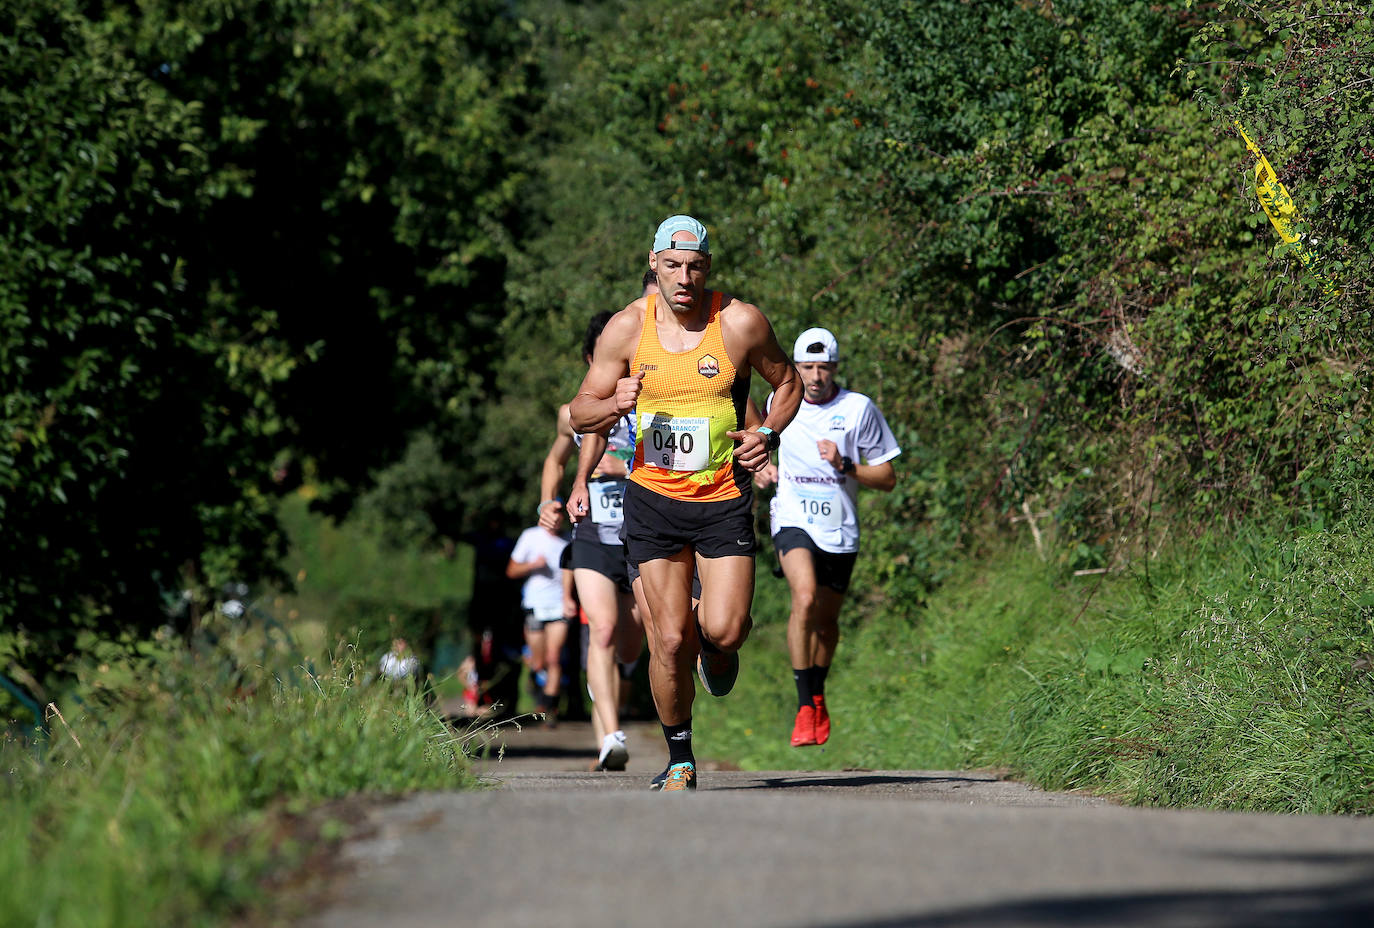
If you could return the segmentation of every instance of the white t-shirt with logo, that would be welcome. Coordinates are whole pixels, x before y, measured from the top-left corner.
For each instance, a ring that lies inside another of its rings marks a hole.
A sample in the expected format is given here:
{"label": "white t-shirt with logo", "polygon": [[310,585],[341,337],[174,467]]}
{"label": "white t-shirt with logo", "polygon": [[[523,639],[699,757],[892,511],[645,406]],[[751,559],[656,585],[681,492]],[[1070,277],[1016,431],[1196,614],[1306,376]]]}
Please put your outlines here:
{"label": "white t-shirt with logo", "polygon": [[[841,456],[850,457],[855,463],[880,464],[895,458],[902,452],[881,412],[869,397],[840,387],[829,401],[818,404],[803,400],[795,418],[780,435],[777,495],[773,507],[773,532],[789,526],[804,529],[820,549],[835,554],[857,552],[860,535],[856,503],[859,484],[854,475],[843,475],[822,458],[817,447],[818,440],[827,439],[835,443]],[[764,406],[771,406],[771,394]]]}
{"label": "white t-shirt with logo", "polygon": [[566,538],[551,533],[537,526],[523,530],[512,551],[511,559],[517,563],[528,563],[542,556],[546,565],[527,576],[522,586],[522,607],[532,611],[537,619],[547,621],[562,618],[563,588],[559,563],[561,555],[568,542]]}

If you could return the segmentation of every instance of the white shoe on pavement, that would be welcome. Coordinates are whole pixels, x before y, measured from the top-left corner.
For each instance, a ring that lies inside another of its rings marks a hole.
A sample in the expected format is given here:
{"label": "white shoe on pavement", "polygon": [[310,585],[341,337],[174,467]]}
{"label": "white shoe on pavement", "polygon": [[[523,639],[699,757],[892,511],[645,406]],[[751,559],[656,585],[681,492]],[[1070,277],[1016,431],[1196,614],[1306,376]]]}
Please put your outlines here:
{"label": "white shoe on pavement", "polygon": [[618,731],[607,734],[603,740],[599,758],[596,769],[620,771],[625,769],[629,757],[624,732],[619,730]]}

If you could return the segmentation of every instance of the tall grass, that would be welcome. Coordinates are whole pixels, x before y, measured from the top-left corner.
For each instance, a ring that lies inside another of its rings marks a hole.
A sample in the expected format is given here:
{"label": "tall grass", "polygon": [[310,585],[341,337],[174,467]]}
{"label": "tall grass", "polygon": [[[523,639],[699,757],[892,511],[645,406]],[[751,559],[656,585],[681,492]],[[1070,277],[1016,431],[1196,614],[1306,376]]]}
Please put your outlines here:
{"label": "tall grass", "polygon": [[703,753],[737,760],[746,768],[918,768],[1003,767],[1049,788],[1098,790],[1134,803],[1303,812],[1368,812],[1374,802],[1374,505],[1353,499],[1343,520],[1330,527],[1297,533],[1276,529],[1180,546],[1143,568],[1112,576],[1071,577],[1042,563],[1031,550],[1013,550],[961,568],[918,609],[887,606],[847,626],[828,688],[836,732],[824,748],[793,749],[787,744],[795,703],[784,645],[786,587],[761,575],[756,610],[759,626],[747,650],[737,692],[723,702],[698,699],[697,740]]}
{"label": "tall grass", "polygon": [[281,619],[308,653],[316,654],[347,645],[375,660],[390,648],[393,638],[404,638],[422,662],[434,689],[440,697],[459,696],[464,686],[453,675],[464,654],[473,648],[468,618],[473,576],[473,552],[469,545],[457,544],[450,554],[418,546],[399,548],[383,543],[377,532],[354,518],[339,523],[309,510],[309,491],[284,498],[278,513],[292,543],[282,566],[294,584],[290,591],[272,591],[261,600],[264,609]]}
{"label": "tall grass", "polygon": [[284,826],[283,817],[336,797],[470,786],[475,782],[460,743],[414,689],[372,682],[367,668],[345,655],[317,673],[297,667],[239,666],[205,655],[165,649],[130,667],[94,666],[83,704],[73,703],[53,713],[47,743],[27,744],[11,739],[0,745],[6,791],[0,831],[0,911],[9,925],[57,926],[210,925],[265,906],[264,876],[296,865],[310,848],[303,841],[326,840],[347,830],[343,821],[300,833]]}

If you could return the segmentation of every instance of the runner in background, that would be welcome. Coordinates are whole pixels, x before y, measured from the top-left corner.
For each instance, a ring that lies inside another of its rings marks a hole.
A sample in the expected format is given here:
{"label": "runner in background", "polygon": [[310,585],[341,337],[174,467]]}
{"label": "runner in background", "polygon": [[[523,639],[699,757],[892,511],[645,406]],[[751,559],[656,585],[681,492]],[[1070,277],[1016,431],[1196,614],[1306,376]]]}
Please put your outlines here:
{"label": "runner in background", "polygon": [[[631,584],[620,531],[623,521],[623,496],[634,444],[634,423],[630,417],[622,417],[592,443],[571,431],[567,404],[558,411],[556,439],[544,463],[541,481],[540,525],[556,527],[565,510],[557,494],[571,448],[580,446],[578,469],[584,490],[591,490],[582,503],[589,509],[574,519],[572,550],[573,577],[581,607],[587,619],[586,669],[598,754],[595,770],[623,770],[628,762],[628,743],[620,722],[621,698],[644,646],[643,625],[631,593]],[[584,335],[583,358],[589,364],[598,338],[613,312],[603,312],[593,316]],[[652,282],[642,282],[642,290],[652,292]]]}
{"label": "runner in background", "polygon": [[561,684],[561,652],[567,637],[569,622],[577,617],[577,607],[571,595],[571,587],[565,589],[559,561],[568,540],[538,525],[525,530],[518,538],[506,568],[506,575],[513,580],[523,580],[521,601],[525,614],[526,642],[530,652],[528,658],[532,675],[545,674],[542,687],[538,690],[536,712],[543,714],[547,725],[556,724],[556,711]]}
{"label": "runner in background", "polygon": [[825,685],[839,639],[838,617],[857,555],[860,535],[856,504],[859,486],[890,492],[896,484],[892,460],[902,452],[880,410],[868,396],[842,388],[834,381],[840,356],[835,335],[823,328],[811,328],[797,338],[792,355],[804,385],[804,402],[781,440],[778,466],[765,468],[759,476],[759,485],[779,484],[772,511],[773,541],[792,595],[787,638],[799,706],[790,743],[794,746],[825,744],[831,734],[831,721],[825,698]]}

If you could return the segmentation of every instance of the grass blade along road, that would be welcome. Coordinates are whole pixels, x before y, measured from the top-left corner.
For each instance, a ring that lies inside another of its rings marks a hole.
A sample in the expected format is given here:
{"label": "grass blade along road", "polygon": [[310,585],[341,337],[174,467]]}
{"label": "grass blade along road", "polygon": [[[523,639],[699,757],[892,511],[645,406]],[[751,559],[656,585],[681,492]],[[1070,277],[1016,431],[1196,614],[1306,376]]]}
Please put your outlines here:
{"label": "grass blade along road", "polygon": [[485,767],[498,786],[486,791],[423,795],[371,812],[372,822],[344,850],[345,869],[332,881],[326,905],[303,923],[311,928],[586,925],[835,926],[1231,926],[1368,925],[1374,917],[1374,823],[1364,819],[1209,813],[1120,808],[1093,797],[1042,792],[986,774],[906,771],[748,772],[706,769],[695,795],[661,796],[645,788],[664,761],[652,725],[636,726],[630,741],[642,747],[626,773],[590,773],[587,727],[565,723],[552,733],[535,726],[508,735],[506,757]]}

